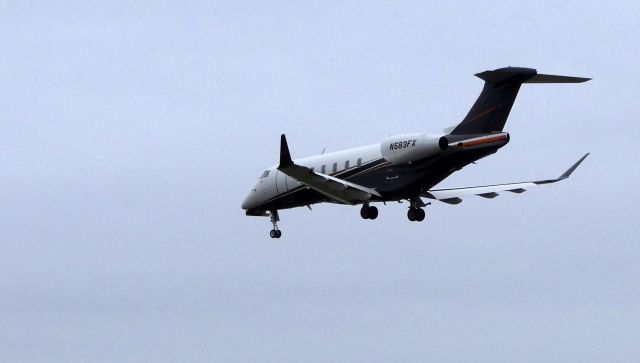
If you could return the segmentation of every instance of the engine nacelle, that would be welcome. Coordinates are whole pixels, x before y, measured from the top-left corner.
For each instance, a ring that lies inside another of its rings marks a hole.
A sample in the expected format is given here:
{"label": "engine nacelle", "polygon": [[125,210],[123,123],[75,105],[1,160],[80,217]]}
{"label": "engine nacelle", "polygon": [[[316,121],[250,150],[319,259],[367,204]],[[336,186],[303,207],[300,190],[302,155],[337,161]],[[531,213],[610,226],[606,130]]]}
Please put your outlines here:
{"label": "engine nacelle", "polygon": [[385,139],[381,145],[381,151],[385,160],[396,163],[401,163],[417,161],[436,154],[442,151],[439,141],[441,137],[419,133],[405,134],[391,136]]}
{"label": "engine nacelle", "polygon": [[509,142],[510,138],[509,134],[505,132],[494,132],[496,133],[469,135],[446,135],[440,138],[440,148],[443,150],[466,150],[482,148],[498,148],[505,145]]}

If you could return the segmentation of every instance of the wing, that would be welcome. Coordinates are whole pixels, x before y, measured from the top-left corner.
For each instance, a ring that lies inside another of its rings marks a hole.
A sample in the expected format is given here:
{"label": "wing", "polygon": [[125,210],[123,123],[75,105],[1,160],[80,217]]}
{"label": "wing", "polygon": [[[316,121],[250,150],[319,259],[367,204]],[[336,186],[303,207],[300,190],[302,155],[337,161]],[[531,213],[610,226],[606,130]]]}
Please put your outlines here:
{"label": "wing", "polygon": [[376,190],[352,183],[346,181],[332,176],[316,172],[307,167],[295,164],[292,160],[285,135],[281,134],[280,162],[278,169],[283,173],[295,179],[301,183],[339,203],[352,205],[369,200],[373,195],[382,197]]}
{"label": "wing", "polygon": [[458,204],[462,202],[462,198],[469,196],[475,195],[486,198],[496,198],[501,192],[523,193],[529,188],[546,184],[554,183],[568,178],[579,165],[585,160],[589,153],[587,153],[558,178],[552,179],[514,183],[481,186],[457,188],[445,189],[438,189],[430,190],[421,195],[424,197],[437,200],[451,204]]}

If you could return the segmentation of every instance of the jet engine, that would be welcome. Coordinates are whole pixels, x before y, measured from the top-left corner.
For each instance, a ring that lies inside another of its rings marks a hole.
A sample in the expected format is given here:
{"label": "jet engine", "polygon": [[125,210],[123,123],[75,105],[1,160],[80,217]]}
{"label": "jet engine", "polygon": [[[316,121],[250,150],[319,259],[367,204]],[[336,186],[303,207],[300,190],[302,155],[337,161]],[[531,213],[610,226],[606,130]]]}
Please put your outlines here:
{"label": "jet engine", "polygon": [[395,163],[408,163],[420,160],[439,153],[443,150],[440,144],[440,136],[429,135],[420,133],[413,133],[411,134],[404,134],[387,137],[381,144],[381,151],[385,160]]}
{"label": "jet engine", "polygon": [[507,144],[510,140],[509,134],[505,132],[501,132],[497,133],[484,134],[470,135],[447,135],[440,138],[439,145],[442,150],[467,150],[480,148],[501,147]]}

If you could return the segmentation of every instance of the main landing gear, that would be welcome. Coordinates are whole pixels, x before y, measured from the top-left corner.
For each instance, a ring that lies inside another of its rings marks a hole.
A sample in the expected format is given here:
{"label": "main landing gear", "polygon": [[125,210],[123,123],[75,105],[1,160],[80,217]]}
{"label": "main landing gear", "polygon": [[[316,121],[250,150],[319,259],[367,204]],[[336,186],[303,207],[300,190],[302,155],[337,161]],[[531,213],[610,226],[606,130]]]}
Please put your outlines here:
{"label": "main landing gear", "polygon": [[424,220],[425,218],[426,213],[425,213],[424,209],[418,207],[418,208],[414,207],[410,207],[407,213],[407,216],[410,221],[416,221],[420,222]]}
{"label": "main landing gear", "polygon": [[280,220],[279,217],[277,210],[273,210],[275,211],[270,211],[270,218],[273,225],[273,228],[270,232],[270,237],[273,238],[278,239],[282,236],[282,232],[278,229],[277,222]]}
{"label": "main landing gear", "polygon": [[374,206],[370,206],[367,204],[363,204],[363,205],[361,209],[360,214],[363,219],[369,219],[373,220],[377,218],[378,214],[378,209]]}
{"label": "main landing gear", "polygon": [[407,217],[411,222],[415,221],[420,222],[424,220],[426,214],[423,208],[421,208],[431,203],[425,204],[419,197],[415,197],[410,199],[410,207],[407,213]]}

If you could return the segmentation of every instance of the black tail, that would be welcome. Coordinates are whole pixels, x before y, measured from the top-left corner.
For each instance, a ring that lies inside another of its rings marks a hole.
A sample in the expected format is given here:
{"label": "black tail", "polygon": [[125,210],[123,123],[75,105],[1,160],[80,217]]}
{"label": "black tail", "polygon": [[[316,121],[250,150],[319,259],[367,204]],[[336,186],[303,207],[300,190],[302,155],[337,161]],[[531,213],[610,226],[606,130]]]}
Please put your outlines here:
{"label": "black tail", "polygon": [[451,131],[451,135],[470,134],[481,134],[502,131],[521,85],[525,83],[580,83],[590,80],[586,78],[537,74],[536,69],[515,67],[507,67],[475,74],[486,82],[480,95],[462,122]]}

